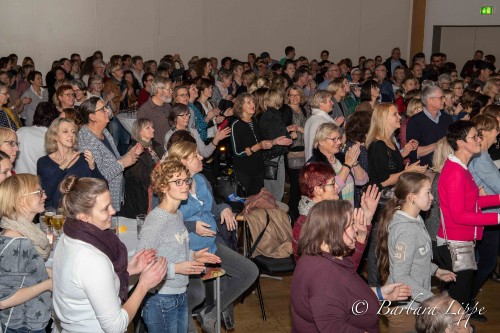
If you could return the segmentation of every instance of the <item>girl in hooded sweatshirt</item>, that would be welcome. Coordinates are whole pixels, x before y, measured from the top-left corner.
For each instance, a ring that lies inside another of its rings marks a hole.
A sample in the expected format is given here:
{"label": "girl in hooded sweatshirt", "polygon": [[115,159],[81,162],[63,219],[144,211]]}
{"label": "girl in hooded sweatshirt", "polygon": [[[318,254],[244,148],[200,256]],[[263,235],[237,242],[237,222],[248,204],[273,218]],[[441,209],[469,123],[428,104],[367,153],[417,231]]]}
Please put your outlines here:
{"label": "girl in hooded sweatshirt", "polygon": [[388,333],[413,331],[415,326],[415,312],[421,302],[434,295],[431,291],[431,276],[434,275],[445,282],[454,281],[456,277],[454,273],[440,268],[432,262],[432,252],[431,239],[425,227],[424,222],[419,213],[430,209],[433,197],[431,193],[431,180],[422,173],[408,172],[400,176],[396,185],[394,195],[389,201],[382,213],[378,234],[377,258],[379,258],[378,267],[383,283],[403,283],[411,287],[411,300],[397,303],[395,307],[387,307],[381,310],[381,314],[385,314],[389,322]]}

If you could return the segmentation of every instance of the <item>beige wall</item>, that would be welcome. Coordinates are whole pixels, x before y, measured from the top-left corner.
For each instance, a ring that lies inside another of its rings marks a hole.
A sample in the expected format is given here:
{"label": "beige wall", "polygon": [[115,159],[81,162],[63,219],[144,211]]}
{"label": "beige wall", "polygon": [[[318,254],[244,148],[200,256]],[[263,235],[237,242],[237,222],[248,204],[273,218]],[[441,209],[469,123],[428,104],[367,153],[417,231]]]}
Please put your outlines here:
{"label": "beige wall", "polygon": [[[500,32],[497,27],[485,28],[488,26],[500,26],[500,0],[477,1],[465,0],[427,0],[426,11],[424,41],[424,52],[428,55],[427,62],[432,51],[433,33],[434,26],[460,26],[451,28],[443,28],[441,32],[441,51],[447,53],[449,60],[456,62],[458,67],[462,66],[464,59],[468,60],[472,58],[475,48],[481,48],[486,54],[491,53],[496,54],[497,58],[500,56],[498,42],[500,36]],[[487,5],[494,6],[495,11],[494,15],[480,15],[480,8]],[[483,36],[488,36],[490,40],[485,42]],[[477,29],[481,32],[476,36],[476,27],[481,27]]]}
{"label": "beige wall", "polygon": [[180,53],[186,62],[193,55],[222,57],[228,55],[244,60],[248,52],[269,51],[274,59],[281,59],[286,45],[296,46],[297,54],[318,58],[321,49],[329,49],[333,61],[348,56],[356,62],[359,55],[373,57],[378,54],[386,58],[394,46],[400,46],[403,55],[407,54],[409,47],[409,39],[411,0],[246,0],[140,0],[0,0],[3,15],[0,21],[0,54],[17,53],[21,59],[27,55],[32,56],[39,70],[45,72],[50,68],[51,60],[69,56],[74,51],[85,57],[97,49],[103,50],[106,60],[113,54],[140,54],[146,59],[159,59],[166,53]]}

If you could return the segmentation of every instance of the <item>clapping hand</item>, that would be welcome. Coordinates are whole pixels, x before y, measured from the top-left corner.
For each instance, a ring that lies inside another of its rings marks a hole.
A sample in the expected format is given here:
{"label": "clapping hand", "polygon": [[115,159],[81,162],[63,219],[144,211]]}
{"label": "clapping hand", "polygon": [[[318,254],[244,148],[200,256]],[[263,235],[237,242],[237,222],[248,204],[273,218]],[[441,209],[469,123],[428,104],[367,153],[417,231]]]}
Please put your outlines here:
{"label": "clapping hand", "polygon": [[84,157],[88,164],[90,169],[93,170],[95,169],[95,162],[94,157],[91,151],[89,150],[84,150]]}
{"label": "clapping hand", "polygon": [[355,208],[353,211],[353,220],[355,229],[357,232],[356,241],[359,243],[364,243],[366,239],[367,235],[367,229],[368,231],[367,225],[368,225],[364,212],[361,208]]}
{"label": "clapping hand", "polygon": [[362,195],[360,204],[365,214],[365,218],[368,220],[368,224],[370,224],[373,217],[377,208],[377,206],[381,196],[381,193],[376,185],[369,185],[366,190]]}
{"label": "clapping hand", "polygon": [[193,253],[193,259],[198,262],[202,263],[217,264],[221,262],[220,258],[214,254],[208,252],[208,248],[204,248],[204,249],[197,251]]}
{"label": "clapping hand", "polygon": [[384,299],[385,300],[396,301],[400,301],[405,300],[409,297],[411,296],[411,290],[409,286],[402,283],[396,283],[392,284],[389,284],[381,287],[381,292]]}
{"label": "clapping hand", "polygon": [[134,255],[129,261],[127,270],[130,275],[140,274],[156,257],[157,253],[155,249],[143,249],[134,254]]}
{"label": "clapping hand", "polygon": [[456,274],[450,271],[439,268],[438,268],[435,274],[436,277],[441,280],[447,282],[456,281]]}

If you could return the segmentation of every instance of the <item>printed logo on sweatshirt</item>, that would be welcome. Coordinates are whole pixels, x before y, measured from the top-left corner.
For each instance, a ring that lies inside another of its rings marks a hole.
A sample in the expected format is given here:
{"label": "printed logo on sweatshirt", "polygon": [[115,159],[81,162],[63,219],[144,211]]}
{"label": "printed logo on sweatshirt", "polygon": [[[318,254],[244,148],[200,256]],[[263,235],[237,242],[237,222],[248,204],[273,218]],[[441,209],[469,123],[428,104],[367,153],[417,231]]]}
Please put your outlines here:
{"label": "printed logo on sweatshirt", "polygon": [[422,256],[425,256],[431,249],[430,245],[429,244],[425,244],[425,245],[418,248],[419,252]]}
{"label": "printed logo on sweatshirt", "polygon": [[397,242],[395,246],[394,257],[397,263],[398,262],[404,262],[405,260],[405,256],[407,245],[403,242]]}
{"label": "printed logo on sweatshirt", "polygon": [[175,237],[178,243],[182,245],[185,242],[189,242],[189,234],[187,230],[185,228],[183,232],[179,232],[175,234]]}

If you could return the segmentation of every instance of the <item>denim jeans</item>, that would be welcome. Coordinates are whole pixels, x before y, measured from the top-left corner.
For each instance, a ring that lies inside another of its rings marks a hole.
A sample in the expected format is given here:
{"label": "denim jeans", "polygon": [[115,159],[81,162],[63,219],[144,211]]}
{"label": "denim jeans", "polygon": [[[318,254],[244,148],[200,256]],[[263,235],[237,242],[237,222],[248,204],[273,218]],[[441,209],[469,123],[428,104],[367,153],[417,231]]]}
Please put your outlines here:
{"label": "denim jeans", "polygon": [[188,311],[187,296],[185,292],[181,294],[171,294],[173,295],[161,294],[149,295],[146,301],[142,314],[143,319],[146,324],[149,333],[186,333],[188,329]]}
{"label": "denim jeans", "polygon": [[122,156],[126,154],[130,143],[130,135],[127,131],[121,124],[117,118],[118,117],[113,117],[108,125],[108,129],[113,137],[114,142],[119,152]]}
{"label": "denim jeans", "polygon": [[31,330],[25,327],[14,329],[13,329],[9,327],[6,331],[4,324],[1,324],[1,326],[3,333],[45,333],[45,329],[37,330]]}

